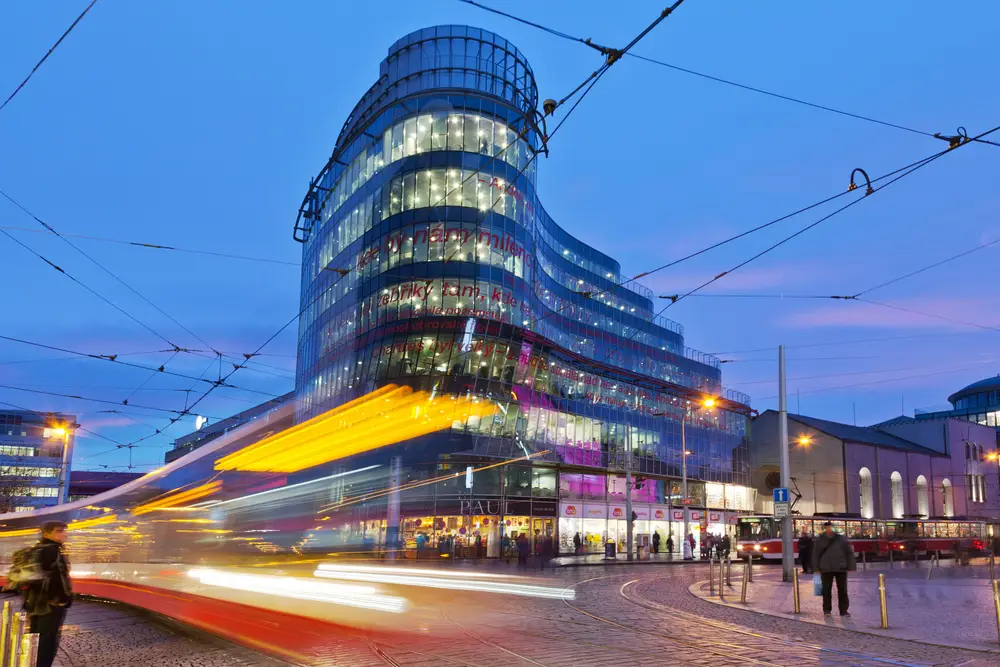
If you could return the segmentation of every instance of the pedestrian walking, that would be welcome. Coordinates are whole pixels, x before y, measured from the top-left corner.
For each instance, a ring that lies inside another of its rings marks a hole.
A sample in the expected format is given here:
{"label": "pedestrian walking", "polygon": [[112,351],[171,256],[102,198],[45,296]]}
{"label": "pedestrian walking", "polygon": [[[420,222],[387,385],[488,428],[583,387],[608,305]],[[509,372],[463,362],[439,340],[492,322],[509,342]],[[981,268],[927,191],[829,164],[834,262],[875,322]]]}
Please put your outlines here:
{"label": "pedestrian walking", "polygon": [[731,540],[728,534],[724,534],[721,540],[722,554],[723,559],[728,559],[730,554],[731,548]]}
{"label": "pedestrian walking", "polygon": [[518,566],[523,569],[527,569],[527,562],[531,549],[530,542],[526,534],[523,532],[517,536],[516,541],[518,556]]}
{"label": "pedestrian walking", "polygon": [[573,540],[574,548],[574,554],[580,554],[582,544],[582,540],[580,532],[577,532],[574,536]]}
{"label": "pedestrian walking", "polygon": [[693,535],[689,533],[687,537],[684,539],[682,547],[683,559],[686,560],[693,560],[693,554],[695,543]]}
{"label": "pedestrian walking", "polygon": [[674,544],[672,536],[672,533],[668,535],[666,542],[666,550],[670,557],[672,557],[674,549]]}
{"label": "pedestrian walking", "polygon": [[540,565],[541,569],[545,569],[547,567],[554,556],[555,547],[554,540],[551,534],[546,533],[542,540],[540,556]]}
{"label": "pedestrian walking", "polygon": [[24,608],[30,618],[30,631],[39,635],[36,667],[52,667],[59,645],[62,626],[72,602],[72,592],[70,576],[70,565],[64,549],[67,523],[52,521],[42,524],[41,539],[33,548],[34,556],[41,578],[30,584],[25,592]]}
{"label": "pedestrian walking", "polygon": [[856,570],[856,562],[853,548],[847,539],[834,531],[831,522],[824,522],[823,527],[823,534],[815,541],[812,559],[813,570],[819,573],[821,577],[824,615],[832,614],[832,583],[836,580],[838,597],[838,609],[841,616],[849,616],[849,600],[847,586],[847,572]]}
{"label": "pedestrian walking", "polygon": [[802,568],[803,573],[808,573],[812,571],[812,562],[813,540],[812,536],[804,532],[800,537],[798,541],[798,548],[800,560],[800,564]]}
{"label": "pedestrian walking", "polygon": [[661,538],[659,532],[655,530],[652,540],[652,549],[654,554],[658,554]]}

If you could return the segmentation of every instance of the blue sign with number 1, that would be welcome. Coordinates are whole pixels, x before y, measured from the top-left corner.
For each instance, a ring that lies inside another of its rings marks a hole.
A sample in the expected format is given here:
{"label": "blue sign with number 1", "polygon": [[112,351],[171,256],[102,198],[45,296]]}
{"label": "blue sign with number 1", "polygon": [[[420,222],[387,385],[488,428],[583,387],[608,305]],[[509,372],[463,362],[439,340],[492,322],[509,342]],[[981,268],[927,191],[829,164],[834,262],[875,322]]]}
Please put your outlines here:
{"label": "blue sign with number 1", "polygon": [[789,502],[789,488],[773,488],[773,503],[785,503]]}

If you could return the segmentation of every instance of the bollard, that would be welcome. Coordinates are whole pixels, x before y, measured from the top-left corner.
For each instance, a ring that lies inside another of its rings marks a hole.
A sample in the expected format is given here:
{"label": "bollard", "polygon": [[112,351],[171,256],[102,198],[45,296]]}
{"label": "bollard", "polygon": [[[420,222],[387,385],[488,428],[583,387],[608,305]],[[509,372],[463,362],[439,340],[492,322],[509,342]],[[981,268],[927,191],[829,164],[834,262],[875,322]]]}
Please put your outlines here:
{"label": "bollard", "polygon": [[891,544],[890,543],[889,550],[889,568],[893,570],[894,564],[894,560],[892,548]]}
{"label": "bollard", "polygon": [[866,552],[862,552],[862,571],[866,571],[867,567],[866,566]]}
{"label": "bollard", "polygon": [[928,570],[926,580],[930,580],[933,570],[934,565],[938,558],[937,554],[935,553],[931,555],[931,556],[928,562]]}
{"label": "bollard", "polygon": [[714,581],[714,571],[713,567],[714,561],[713,557],[709,554],[709,573],[710,595],[714,596],[715,592]]}
{"label": "bollard", "polygon": [[878,582],[881,617],[881,629],[888,629],[888,620],[886,599],[885,576],[882,572],[878,576]]}
{"label": "bollard", "polygon": [[7,659],[7,655],[9,644],[9,636],[11,629],[13,613],[13,606],[11,600],[7,600],[3,602],[0,612],[0,666],[6,667],[8,663]]}
{"label": "bollard", "polygon": [[744,563],[742,585],[741,596],[740,600],[742,604],[746,602],[747,586],[749,578],[749,572],[751,567],[748,563]]}
{"label": "bollard", "polygon": [[17,667],[35,667],[37,662],[38,645],[39,635],[36,633],[29,633],[24,635],[22,640],[20,662]]}
{"label": "bollard", "polygon": [[724,587],[724,568],[722,560],[720,558],[719,565],[719,578],[718,582],[719,596],[720,600],[724,598],[723,585]]}
{"label": "bollard", "polygon": [[27,614],[24,612],[19,612],[12,615],[11,629],[7,644],[8,648],[6,659],[9,666],[14,667],[18,666],[20,663],[21,646],[27,623]]}
{"label": "bollard", "polygon": [[753,581],[753,554],[749,552],[748,556],[749,572],[748,581],[751,582]]}
{"label": "bollard", "polygon": [[993,580],[992,584],[994,603],[997,621],[998,635],[998,640],[1000,640],[1000,581]]}
{"label": "bollard", "polygon": [[800,598],[799,583],[798,568],[793,568],[793,591],[794,613],[799,615],[800,611]]}
{"label": "bollard", "polygon": [[732,559],[731,557],[726,560],[726,584],[728,587],[732,587],[731,580],[731,573]]}
{"label": "bollard", "polygon": [[995,572],[995,556],[991,553],[989,557],[989,561],[990,577],[991,581],[996,581]]}

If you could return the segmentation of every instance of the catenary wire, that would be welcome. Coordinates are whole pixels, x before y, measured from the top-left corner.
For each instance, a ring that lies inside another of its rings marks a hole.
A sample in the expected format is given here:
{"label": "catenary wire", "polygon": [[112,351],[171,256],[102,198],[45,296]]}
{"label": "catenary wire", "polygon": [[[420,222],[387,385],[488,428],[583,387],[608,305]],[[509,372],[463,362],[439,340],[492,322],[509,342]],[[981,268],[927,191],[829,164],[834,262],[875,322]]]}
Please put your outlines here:
{"label": "catenary wire", "polygon": [[[903,125],[813,102],[792,96],[777,93],[753,86],[679,66],[635,53],[626,54],[640,60],[676,71],[770,97],[839,115],[931,138],[949,140],[938,133],[932,133]],[[601,51],[605,48],[594,43],[591,39],[574,36],[519,17],[472,0],[458,0],[464,3],[544,31],[557,37],[582,44]],[[1000,144],[979,138],[974,141],[996,146]]]}
{"label": "catenary wire", "polygon": [[127,289],[194,338],[207,347],[218,354],[217,350],[194,332],[160,307],[131,285],[64,236],[54,228],[4,191],[0,189],[0,196],[2,196],[52,234],[56,236]]}
{"label": "catenary wire", "polygon": [[77,25],[97,2],[97,0],[92,0],[52,46],[32,69],[24,79],[0,106],[0,112],[13,100],[24,87],[35,73],[55,50]]}

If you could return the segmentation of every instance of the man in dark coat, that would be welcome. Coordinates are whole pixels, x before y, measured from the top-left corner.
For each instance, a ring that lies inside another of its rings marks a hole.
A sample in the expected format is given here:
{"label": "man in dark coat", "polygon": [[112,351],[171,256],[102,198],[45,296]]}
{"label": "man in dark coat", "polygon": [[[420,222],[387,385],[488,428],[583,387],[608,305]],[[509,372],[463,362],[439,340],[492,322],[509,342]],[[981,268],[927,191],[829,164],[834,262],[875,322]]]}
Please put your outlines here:
{"label": "man in dark coat", "polygon": [[838,596],[838,608],[841,616],[849,616],[849,600],[847,586],[847,572],[856,570],[856,562],[853,548],[847,539],[834,531],[831,523],[827,522],[823,524],[823,533],[815,542],[812,556],[813,570],[821,574],[824,615],[832,614],[832,585],[836,579]]}
{"label": "man in dark coat", "polygon": [[812,558],[813,540],[812,536],[807,533],[803,532],[798,541],[798,550],[800,559],[800,563],[803,573],[809,573],[812,569]]}
{"label": "man in dark coat", "polygon": [[25,608],[30,620],[30,632],[39,634],[36,667],[51,667],[56,656],[62,628],[68,609],[72,602],[72,591],[69,573],[69,563],[64,551],[67,523],[52,521],[42,525],[42,538],[36,546],[34,554],[42,579],[31,585],[25,593]]}

